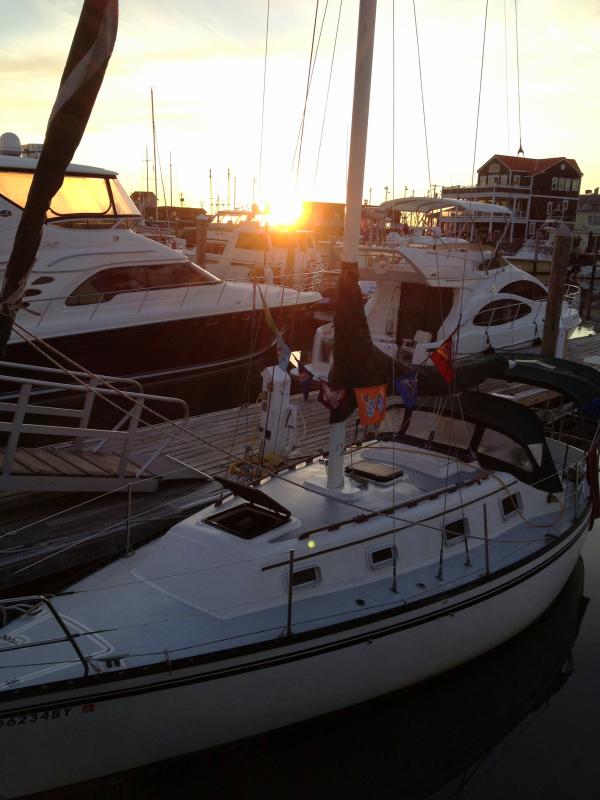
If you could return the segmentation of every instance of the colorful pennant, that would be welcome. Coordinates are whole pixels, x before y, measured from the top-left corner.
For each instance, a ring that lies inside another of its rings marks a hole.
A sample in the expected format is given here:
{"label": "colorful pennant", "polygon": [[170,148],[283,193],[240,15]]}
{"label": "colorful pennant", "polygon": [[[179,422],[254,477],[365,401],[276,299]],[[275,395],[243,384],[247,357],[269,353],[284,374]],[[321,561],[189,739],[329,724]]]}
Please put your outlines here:
{"label": "colorful pennant", "polygon": [[384,384],[378,386],[364,387],[354,389],[359,413],[360,423],[365,426],[379,423],[384,420],[386,409],[386,385]]}
{"label": "colorful pennant", "polygon": [[413,369],[400,377],[396,378],[394,382],[394,388],[396,393],[403,399],[405,407],[411,409],[415,407],[417,400],[418,379],[417,370]]}

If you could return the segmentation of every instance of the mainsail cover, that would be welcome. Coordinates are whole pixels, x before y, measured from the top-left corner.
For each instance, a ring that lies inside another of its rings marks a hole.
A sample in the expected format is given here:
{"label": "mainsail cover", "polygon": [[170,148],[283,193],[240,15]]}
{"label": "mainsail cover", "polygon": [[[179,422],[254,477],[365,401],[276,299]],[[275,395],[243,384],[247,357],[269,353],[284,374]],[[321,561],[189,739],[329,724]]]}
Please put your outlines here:
{"label": "mainsail cover", "polygon": [[[329,382],[336,390],[387,384],[391,393],[394,380],[411,371],[413,366],[408,366],[386,354],[373,344],[364,309],[364,304],[358,281],[358,268],[356,264],[343,263],[340,275],[334,321],[334,340],[333,363],[329,375]],[[450,392],[458,392],[477,386],[488,378],[502,377],[509,367],[508,359],[498,354],[461,359],[454,367],[454,379],[450,387],[436,368],[423,366],[418,368],[418,396],[429,396],[446,395]],[[351,401],[346,410],[346,417],[354,410],[354,395],[351,391],[348,395]]]}
{"label": "mainsail cover", "polygon": [[103,79],[116,39],[118,19],[118,0],[85,0],[61,81],[60,88],[48,124],[44,143],[16,235],[12,252],[7,265],[0,300],[0,355],[4,356],[13,325],[40,242],[45,217],[53,197],[61,187],[66,169],[73,157],[85,129]]}

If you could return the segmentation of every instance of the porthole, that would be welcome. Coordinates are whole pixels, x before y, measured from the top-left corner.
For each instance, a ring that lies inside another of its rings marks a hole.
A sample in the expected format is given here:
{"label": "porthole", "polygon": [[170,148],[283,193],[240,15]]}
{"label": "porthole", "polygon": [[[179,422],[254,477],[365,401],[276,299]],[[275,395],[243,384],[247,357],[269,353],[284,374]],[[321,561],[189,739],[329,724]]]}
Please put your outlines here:
{"label": "porthole", "polygon": [[504,519],[507,519],[520,512],[522,508],[522,502],[520,493],[517,492],[501,498],[501,508]]}
{"label": "porthole", "polygon": [[368,564],[371,569],[378,569],[392,565],[395,556],[397,560],[397,551],[392,545],[386,545],[386,546],[374,548],[369,551],[367,556]]}
{"label": "porthole", "polygon": [[460,518],[458,519],[446,524],[444,528],[445,543],[448,547],[460,540],[463,540],[465,536],[469,534],[469,524],[467,518]]}
{"label": "porthole", "polygon": [[[292,571],[292,585],[293,589],[311,588],[321,582],[321,572],[319,567],[315,566],[312,566]],[[289,573],[286,573],[287,577],[286,581],[289,589]]]}

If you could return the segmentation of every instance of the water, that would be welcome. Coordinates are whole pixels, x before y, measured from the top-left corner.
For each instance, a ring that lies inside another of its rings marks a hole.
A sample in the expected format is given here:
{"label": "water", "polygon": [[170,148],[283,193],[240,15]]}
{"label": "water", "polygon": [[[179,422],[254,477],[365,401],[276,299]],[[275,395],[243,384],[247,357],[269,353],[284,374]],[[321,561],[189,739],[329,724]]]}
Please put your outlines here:
{"label": "water", "polygon": [[331,797],[412,800],[516,800],[559,799],[596,800],[600,795],[600,680],[600,522],[588,536],[583,556],[558,602],[529,630],[501,648],[443,677],[356,708],[211,752],[198,754],[76,787],[45,794],[46,798],[113,800],[184,797],[261,799],[281,796],[286,798]]}

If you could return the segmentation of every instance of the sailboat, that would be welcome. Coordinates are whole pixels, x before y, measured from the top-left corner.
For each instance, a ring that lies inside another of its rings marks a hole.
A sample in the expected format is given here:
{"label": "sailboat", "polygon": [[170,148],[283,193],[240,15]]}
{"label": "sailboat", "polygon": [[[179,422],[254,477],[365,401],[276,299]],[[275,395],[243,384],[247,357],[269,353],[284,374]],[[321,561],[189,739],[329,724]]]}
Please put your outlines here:
{"label": "sailboat", "polygon": [[[235,740],[340,709],[426,679],[485,653],[530,625],[552,603],[573,570],[596,509],[598,494],[594,423],[582,413],[573,415],[577,425],[548,436],[533,410],[502,397],[479,394],[480,362],[458,367],[451,387],[431,369],[418,375],[419,398],[389,411],[387,430],[360,446],[344,449],[344,423],[335,412],[328,457],[269,477],[253,487],[222,478],[221,500],[175,525],[161,538],[72,585],[55,597],[33,596],[2,601],[4,623],[0,631],[0,744],[3,754],[0,795],[13,797],[68,784]],[[333,387],[362,387],[355,381],[396,368],[368,339],[355,270],[360,213],[376,3],[361,0],[360,8],[342,288],[336,323]],[[485,370],[552,389],[583,412],[600,394],[600,376],[593,369],[556,359],[517,355],[485,358]],[[344,363],[353,350],[358,363]]]}

